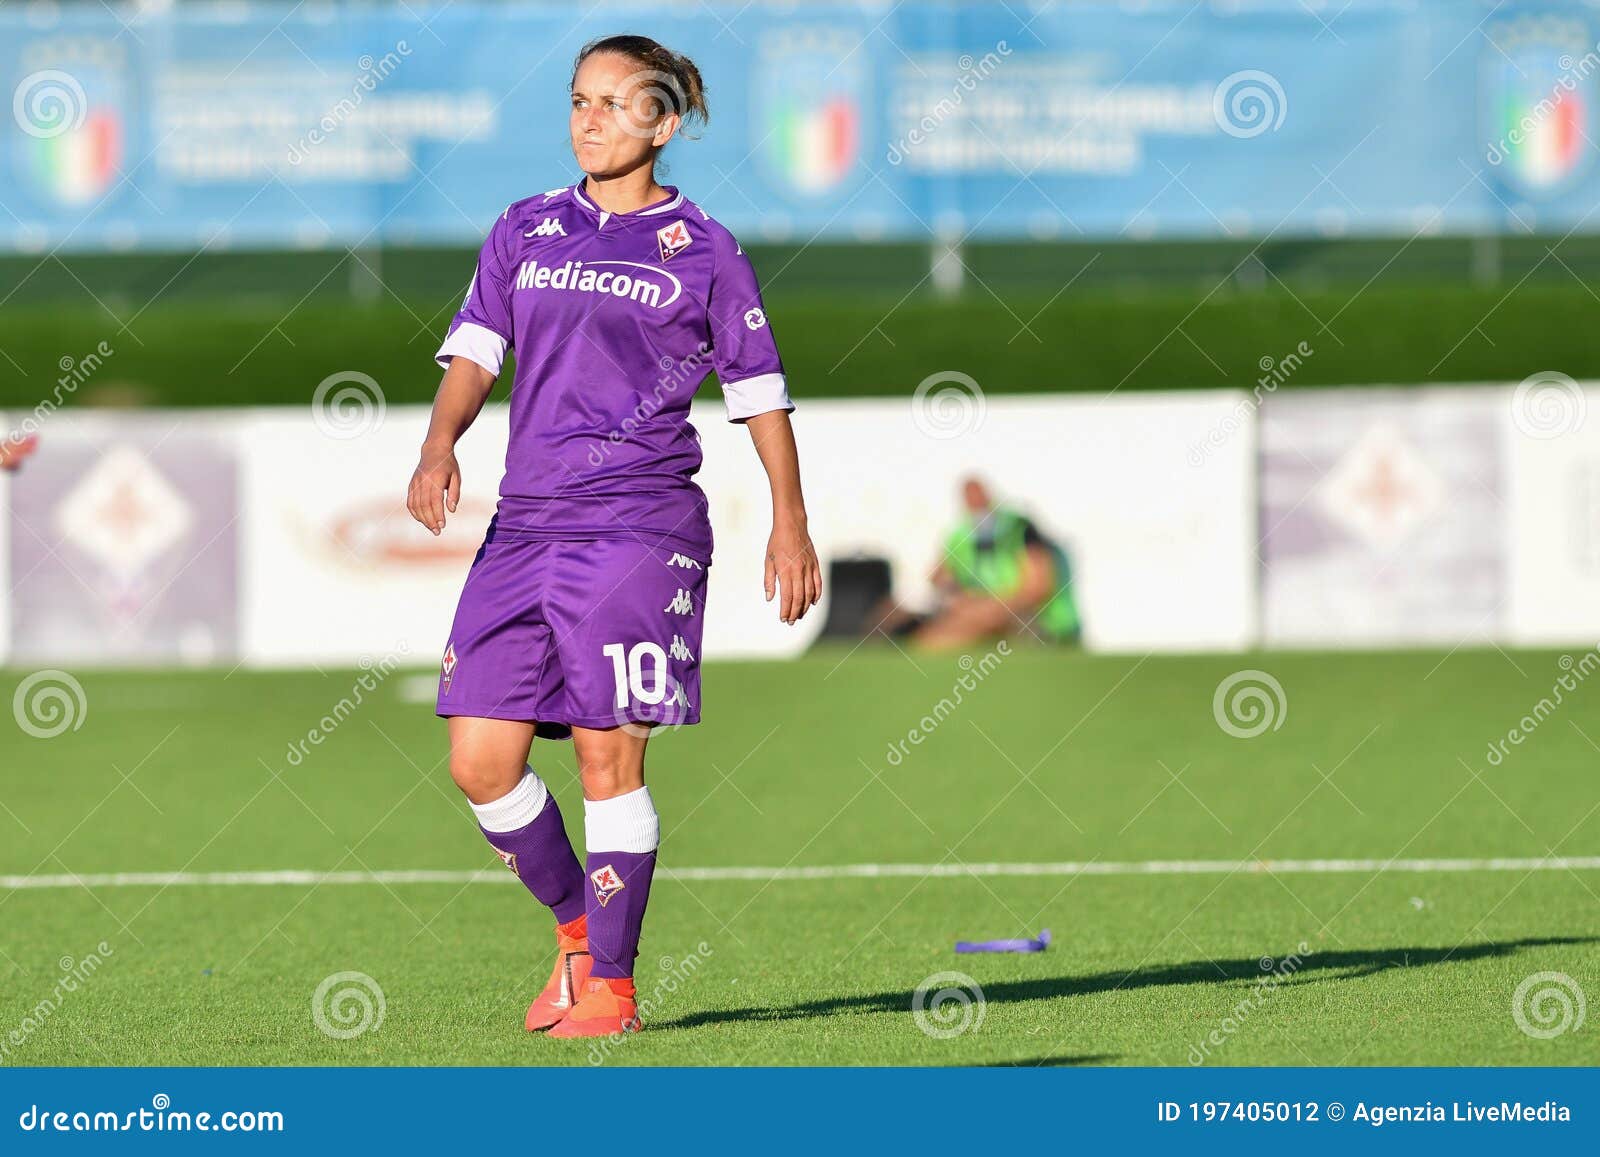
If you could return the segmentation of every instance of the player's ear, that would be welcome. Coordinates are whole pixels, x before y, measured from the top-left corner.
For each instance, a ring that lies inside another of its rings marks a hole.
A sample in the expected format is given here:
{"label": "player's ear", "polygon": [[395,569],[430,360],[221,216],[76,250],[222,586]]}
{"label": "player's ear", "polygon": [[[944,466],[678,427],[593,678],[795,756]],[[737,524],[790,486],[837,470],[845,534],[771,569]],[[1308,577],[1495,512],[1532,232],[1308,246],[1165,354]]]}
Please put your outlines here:
{"label": "player's ear", "polygon": [[656,127],[653,139],[653,145],[658,148],[663,146],[669,142],[681,126],[681,116],[676,113],[667,113],[661,118]]}

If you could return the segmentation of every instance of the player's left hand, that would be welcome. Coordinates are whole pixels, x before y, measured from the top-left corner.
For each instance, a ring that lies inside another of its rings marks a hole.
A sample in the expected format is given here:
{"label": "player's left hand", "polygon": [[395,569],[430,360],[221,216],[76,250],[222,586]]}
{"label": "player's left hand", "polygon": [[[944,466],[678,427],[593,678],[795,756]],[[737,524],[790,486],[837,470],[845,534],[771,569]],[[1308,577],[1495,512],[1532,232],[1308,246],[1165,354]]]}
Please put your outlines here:
{"label": "player's left hand", "polygon": [[775,522],[766,550],[764,585],[767,602],[779,596],[779,619],[791,626],[800,620],[809,608],[820,600],[822,589],[820,565],[805,522],[803,516],[797,520],[787,519]]}

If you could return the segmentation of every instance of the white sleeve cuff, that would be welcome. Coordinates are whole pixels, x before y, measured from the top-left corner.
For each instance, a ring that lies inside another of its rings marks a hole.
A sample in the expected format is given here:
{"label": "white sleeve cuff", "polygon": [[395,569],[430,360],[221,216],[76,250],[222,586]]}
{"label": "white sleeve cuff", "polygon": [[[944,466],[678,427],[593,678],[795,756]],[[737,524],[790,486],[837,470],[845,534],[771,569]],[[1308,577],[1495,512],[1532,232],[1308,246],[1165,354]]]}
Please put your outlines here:
{"label": "white sleeve cuff", "polygon": [[463,323],[450,333],[437,353],[435,360],[443,368],[448,368],[452,358],[456,356],[466,357],[497,377],[500,372],[508,345],[507,340],[488,328],[472,323]]}
{"label": "white sleeve cuff", "polygon": [[791,411],[795,408],[787,393],[785,376],[781,373],[769,373],[735,382],[726,382],[722,385],[727,411],[727,417],[730,422],[740,422],[761,414],[777,410]]}

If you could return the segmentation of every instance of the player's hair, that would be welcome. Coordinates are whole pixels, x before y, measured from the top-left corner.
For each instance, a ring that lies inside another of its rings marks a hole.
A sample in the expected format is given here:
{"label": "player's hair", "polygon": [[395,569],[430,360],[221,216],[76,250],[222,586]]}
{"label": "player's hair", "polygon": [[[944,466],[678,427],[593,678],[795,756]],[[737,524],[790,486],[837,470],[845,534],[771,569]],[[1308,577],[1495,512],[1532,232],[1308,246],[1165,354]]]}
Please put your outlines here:
{"label": "player's hair", "polygon": [[705,124],[710,120],[706,94],[699,69],[689,57],[671,50],[649,37],[625,34],[598,38],[585,44],[576,56],[569,88],[575,85],[578,68],[590,57],[598,53],[609,53],[624,56],[649,73],[647,89],[665,106],[664,110],[678,114],[686,127],[692,123]]}

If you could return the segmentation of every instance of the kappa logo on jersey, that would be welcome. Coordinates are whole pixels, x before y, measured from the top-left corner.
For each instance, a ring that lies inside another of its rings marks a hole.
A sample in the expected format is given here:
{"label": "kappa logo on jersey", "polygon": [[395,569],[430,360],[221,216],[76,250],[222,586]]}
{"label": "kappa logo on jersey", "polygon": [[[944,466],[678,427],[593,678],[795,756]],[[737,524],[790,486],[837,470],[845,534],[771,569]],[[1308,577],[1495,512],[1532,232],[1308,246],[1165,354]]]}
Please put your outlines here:
{"label": "kappa logo on jersey", "polygon": [[692,238],[683,221],[678,220],[658,230],[657,235],[662,260],[665,261],[687,248],[692,243]]}
{"label": "kappa logo on jersey", "polygon": [[441,664],[441,690],[442,694],[448,694],[451,688],[454,673],[457,666],[457,657],[451,640],[447,645]]}
{"label": "kappa logo on jersey", "polygon": [[668,565],[677,566],[685,569],[698,570],[704,569],[699,562],[680,553],[675,552],[668,561]]}
{"label": "kappa logo on jersey", "polygon": [[694,656],[681,636],[674,634],[668,654],[671,659],[679,661],[694,661]]}
{"label": "kappa logo on jersey", "polygon": [[567,236],[559,219],[554,217],[547,217],[536,228],[523,234],[525,238],[561,236]]}
{"label": "kappa logo on jersey", "polygon": [[502,860],[506,866],[513,874],[517,874],[517,854],[505,851],[498,848],[492,848]]}
{"label": "kappa logo on jersey", "polygon": [[664,613],[670,613],[693,616],[693,606],[690,593],[685,589],[679,588],[674,598],[663,609]]}
{"label": "kappa logo on jersey", "polygon": [[624,882],[613,866],[608,864],[589,874],[596,898],[602,907],[606,906],[611,898],[626,887]]}
{"label": "kappa logo on jersey", "polygon": [[752,331],[758,330],[767,324],[764,312],[761,308],[752,308],[744,313],[744,321],[748,329]]}

